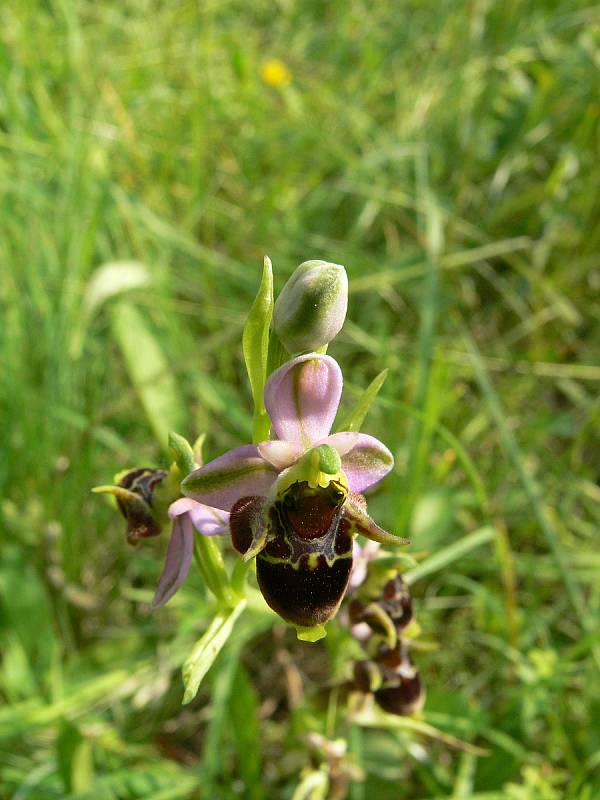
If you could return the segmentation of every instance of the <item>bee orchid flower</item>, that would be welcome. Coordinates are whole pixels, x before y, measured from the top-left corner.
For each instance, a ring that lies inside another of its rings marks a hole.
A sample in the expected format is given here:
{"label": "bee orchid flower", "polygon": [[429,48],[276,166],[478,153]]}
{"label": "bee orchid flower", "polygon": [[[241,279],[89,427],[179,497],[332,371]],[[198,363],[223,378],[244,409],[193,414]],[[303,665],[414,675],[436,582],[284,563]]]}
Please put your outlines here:
{"label": "bee orchid flower", "polygon": [[311,353],[294,358],[272,374],[265,387],[264,401],[276,439],[234,449],[194,471],[184,479],[181,489],[188,499],[228,514],[233,546],[248,560],[256,555],[258,583],[267,603],[285,620],[299,627],[312,628],[323,624],[335,614],[347,588],[352,566],[353,538],[359,533],[374,541],[389,545],[403,544],[403,540],[384,531],[368,516],[363,493],[379,482],[393,468],[393,456],[385,445],[374,437],[356,432],[331,433],[342,391],[342,373],[336,361],[329,356]]}

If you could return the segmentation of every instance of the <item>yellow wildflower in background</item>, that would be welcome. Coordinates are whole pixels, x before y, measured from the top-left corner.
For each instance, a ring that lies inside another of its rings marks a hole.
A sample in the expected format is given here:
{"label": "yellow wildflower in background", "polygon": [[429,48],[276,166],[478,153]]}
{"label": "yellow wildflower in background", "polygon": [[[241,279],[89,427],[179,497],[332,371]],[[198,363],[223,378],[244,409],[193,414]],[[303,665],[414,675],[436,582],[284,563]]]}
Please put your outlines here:
{"label": "yellow wildflower in background", "polygon": [[274,58],[266,61],[262,64],[260,71],[260,76],[264,83],[270,86],[277,87],[286,86],[290,84],[292,80],[292,75],[286,64],[279,59]]}

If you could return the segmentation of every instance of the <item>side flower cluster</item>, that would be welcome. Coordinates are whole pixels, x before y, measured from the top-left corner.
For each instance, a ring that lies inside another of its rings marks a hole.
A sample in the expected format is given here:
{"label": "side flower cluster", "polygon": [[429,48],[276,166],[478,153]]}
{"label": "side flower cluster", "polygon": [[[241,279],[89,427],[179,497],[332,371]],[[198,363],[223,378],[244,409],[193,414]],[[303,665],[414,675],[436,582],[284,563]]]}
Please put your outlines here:
{"label": "side flower cluster", "polygon": [[409,655],[410,644],[406,633],[414,619],[411,596],[408,587],[398,572],[391,577],[384,578],[383,584],[366,580],[364,586],[349,603],[349,615],[353,633],[361,643],[367,657],[363,660],[355,662],[353,670],[353,683],[355,688],[364,693],[372,693],[378,705],[387,712],[398,715],[412,715],[422,708],[426,696],[418,672]]}

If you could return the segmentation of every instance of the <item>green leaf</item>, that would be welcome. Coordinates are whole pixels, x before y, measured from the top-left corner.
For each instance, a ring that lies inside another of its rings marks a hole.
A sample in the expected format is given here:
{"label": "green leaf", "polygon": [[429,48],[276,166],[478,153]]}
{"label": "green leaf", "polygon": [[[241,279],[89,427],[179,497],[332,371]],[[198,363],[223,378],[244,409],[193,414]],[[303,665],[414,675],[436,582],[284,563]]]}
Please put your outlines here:
{"label": "green leaf", "polygon": [[245,638],[242,623],[236,631],[236,635],[227,649],[218,660],[218,667],[211,683],[211,693],[212,713],[203,738],[202,758],[199,771],[200,773],[205,797],[211,798],[220,795],[217,785],[219,778],[223,776],[223,751],[230,741],[233,732],[230,708],[236,703],[234,680],[238,666],[243,642]]}
{"label": "green leaf", "polygon": [[388,369],[384,369],[373,380],[362,394],[353,410],[348,414],[336,428],[337,431],[359,431],[370,408],[386,379],[389,371]]}
{"label": "green leaf", "polygon": [[161,443],[166,443],[169,431],[183,428],[184,413],[175,379],[171,373],[167,359],[158,342],[141,313],[131,305],[121,302],[112,310],[112,331],[122,353],[129,376],[136,390],[153,431]]}
{"label": "green leaf", "polygon": [[94,779],[91,741],[81,734],[77,727],[67,721],[62,721],[57,740],[57,760],[66,793],[79,792],[84,792],[91,787]]}
{"label": "green leaf", "polygon": [[[13,673],[10,685],[17,697],[25,696],[27,687],[31,679],[42,685],[47,678],[53,662],[58,644],[53,626],[52,607],[47,590],[31,557],[25,548],[14,544],[7,535],[3,547],[0,571],[0,615],[3,632],[11,640],[18,641],[22,649],[17,656],[18,660],[24,659],[29,669],[21,676]],[[10,665],[3,661],[3,668],[7,669]]]}
{"label": "green leaf", "polygon": [[182,703],[187,704],[194,698],[204,677],[231,634],[238,618],[246,606],[246,599],[241,599],[234,607],[226,611],[222,611],[217,614],[201,639],[197,642],[189,656],[184,663],[182,671],[185,690]]}
{"label": "green leaf", "polygon": [[238,665],[229,701],[229,713],[239,765],[240,776],[244,782],[246,795],[250,800],[262,800],[265,796],[261,783],[262,776],[261,753],[261,727],[259,721],[259,702],[257,693],[246,671],[242,665]]}
{"label": "green leaf", "polygon": [[136,261],[119,261],[105,263],[94,271],[88,282],[83,299],[84,312],[90,316],[104,303],[111,298],[131,290],[148,286],[151,282],[150,272],[144,264]]}
{"label": "green leaf", "polygon": [[405,581],[410,585],[423,578],[446,567],[451,563],[467,554],[472,550],[495,539],[497,532],[492,526],[487,525],[466,535],[452,544],[440,550],[418,565],[404,574]]}
{"label": "green leaf", "polygon": [[489,756],[489,751],[442,731],[421,719],[413,717],[402,717],[384,713],[375,707],[358,715],[353,719],[354,723],[362,727],[371,727],[394,730],[400,730],[420,734],[433,739],[455,749],[478,756]]}
{"label": "green leaf", "polygon": [[264,388],[266,380],[269,343],[269,332],[273,311],[273,280],[272,265],[270,259],[265,255],[261,284],[246,321],[243,333],[243,352],[255,406],[253,425],[254,441],[260,441],[267,438],[270,425],[264,404]]}
{"label": "green leaf", "polygon": [[443,383],[444,369],[443,363],[434,362],[440,302],[440,256],[443,245],[443,232],[441,211],[431,189],[428,172],[428,159],[426,151],[419,151],[415,159],[415,167],[417,182],[417,193],[421,210],[420,226],[424,239],[427,269],[420,295],[419,324],[415,370],[415,389],[413,405],[424,414],[423,419],[413,419],[407,437],[408,460],[402,492],[397,493],[395,504],[397,527],[400,535],[407,535],[415,505],[420,494],[427,474],[434,429],[441,412],[442,401],[445,396]]}
{"label": "green leaf", "polygon": [[116,261],[106,263],[97,268],[92,274],[88,282],[82,299],[80,319],[74,327],[74,331],[70,344],[70,352],[75,358],[80,356],[89,323],[102,305],[111,299],[132,290],[147,287],[151,282],[150,270],[143,264],[136,261]]}

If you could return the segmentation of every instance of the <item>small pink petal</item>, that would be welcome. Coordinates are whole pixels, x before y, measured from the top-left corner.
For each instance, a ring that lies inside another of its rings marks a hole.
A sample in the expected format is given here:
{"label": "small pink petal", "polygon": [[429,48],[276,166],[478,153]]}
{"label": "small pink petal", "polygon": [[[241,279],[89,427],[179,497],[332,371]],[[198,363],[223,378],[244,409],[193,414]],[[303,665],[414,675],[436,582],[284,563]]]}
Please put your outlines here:
{"label": "small pink petal", "polygon": [[199,503],[195,503],[195,507],[190,510],[189,514],[194,526],[199,533],[206,536],[229,534],[229,513],[219,509]]}
{"label": "small pink petal", "polygon": [[360,434],[356,432],[340,432],[327,437],[317,444],[326,444],[334,448],[342,458],[344,456],[355,447],[359,439]]}
{"label": "small pink petal", "polygon": [[240,497],[252,495],[267,495],[278,474],[274,467],[261,457],[256,445],[246,445],[230,451],[191,473],[184,480],[181,485],[182,492],[188,497],[202,503],[228,512]]}
{"label": "small pink petal", "polygon": [[280,471],[292,465],[299,458],[303,451],[302,447],[297,443],[276,440],[274,441],[266,441],[258,445],[258,451],[262,457]]}
{"label": "small pink petal", "polygon": [[369,539],[363,547],[356,539],[353,542],[353,562],[352,569],[348,585],[350,590],[358,587],[363,583],[367,576],[368,568],[368,563],[377,556],[380,548],[379,544],[370,540]]}
{"label": "small pink petal", "polygon": [[312,353],[295,358],[272,374],[265,387],[265,405],[268,412],[275,432],[280,440],[298,443],[305,449],[328,435],[337,412],[342,390],[342,373],[336,361],[329,356]]}
{"label": "small pink petal", "polygon": [[173,519],[182,514],[190,512],[190,511],[199,504],[196,501],[188,497],[182,497],[175,501],[169,506],[168,513],[169,517]]}
{"label": "small pink petal", "polygon": [[369,625],[363,621],[352,626],[350,630],[352,635],[357,641],[361,642],[365,642],[369,639],[373,632]]}
{"label": "small pink petal", "polygon": [[171,537],[168,547],[166,561],[152,604],[154,608],[164,605],[176,593],[187,577],[192,559],[194,542],[194,533],[191,521],[187,515],[174,520]]}
{"label": "small pink petal", "polygon": [[200,534],[209,536],[229,533],[229,513],[225,511],[200,503],[188,497],[183,497],[173,502],[169,508],[168,513],[171,518],[175,518],[181,514],[188,513],[196,529]]}
{"label": "small pink petal", "polygon": [[362,492],[377,483],[390,472],[394,464],[393,454],[377,439],[366,434],[358,433],[355,445],[341,458],[343,470],[348,480],[349,488],[352,492]]}

